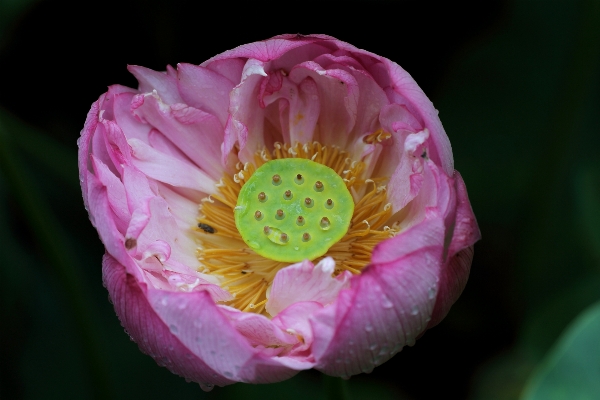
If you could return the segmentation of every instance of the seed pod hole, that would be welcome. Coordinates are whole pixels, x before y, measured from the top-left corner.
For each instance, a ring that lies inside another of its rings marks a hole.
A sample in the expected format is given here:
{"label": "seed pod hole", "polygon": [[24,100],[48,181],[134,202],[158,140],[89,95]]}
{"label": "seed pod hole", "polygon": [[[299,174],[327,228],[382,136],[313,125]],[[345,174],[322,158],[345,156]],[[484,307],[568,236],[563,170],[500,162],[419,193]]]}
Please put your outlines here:
{"label": "seed pod hole", "polygon": [[296,224],[299,226],[303,226],[305,224],[305,220],[303,216],[298,216],[296,220]]}
{"label": "seed pod hole", "polygon": [[328,230],[330,227],[330,221],[327,217],[323,217],[320,222],[320,227],[324,230]]}
{"label": "seed pod hole", "polygon": [[261,211],[257,210],[254,214],[255,219],[257,220],[261,220],[263,217],[263,213],[262,215]]}
{"label": "seed pod hole", "polygon": [[265,202],[267,200],[267,196],[264,192],[260,192],[258,195],[258,200],[262,202]]}
{"label": "seed pod hole", "polygon": [[332,209],[334,205],[334,203],[332,199],[327,199],[325,203],[325,207],[328,209]]}
{"label": "seed pod hole", "polygon": [[276,212],[276,219],[280,220],[284,218],[285,215],[283,210],[282,209],[278,209]]}
{"label": "seed pod hole", "polygon": [[311,238],[310,234],[308,232],[304,232],[302,236],[302,240],[305,242],[309,241]]}
{"label": "seed pod hole", "polygon": [[293,194],[292,194],[291,190],[286,190],[284,193],[284,199],[289,200],[291,200],[293,198]]}
{"label": "seed pod hole", "polygon": [[315,190],[319,192],[323,191],[324,187],[323,183],[320,181],[316,181],[316,182],[314,186]]}
{"label": "seed pod hole", "polygon": [[304,199],[304,205],[309,208],[313,207],[314,203],[312,199],[308,197]]}
{"label": "seed pod hole", "polygon": [[280,176],[279,174],[275,174],[274,176],[273,174],[272,181],[273,185],[277,186],[281,184],[282,181]]}
{"label": "seed pod hole", "polygon": [[304,176],[303,178],[302,174],[297,174],[294,180],[296,184],[300,185],[304,183]]}

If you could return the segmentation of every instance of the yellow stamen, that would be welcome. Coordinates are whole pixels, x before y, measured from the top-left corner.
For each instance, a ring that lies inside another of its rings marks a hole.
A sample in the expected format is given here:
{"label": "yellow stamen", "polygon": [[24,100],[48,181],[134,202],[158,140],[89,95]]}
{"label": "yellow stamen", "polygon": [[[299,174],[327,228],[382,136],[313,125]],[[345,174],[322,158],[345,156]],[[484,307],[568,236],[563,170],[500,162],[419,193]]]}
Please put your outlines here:
{"label": "yellow stamen", "polygon": [[[388,177],[363,178],[363,172],[366,168],[365,162],[352,160],[347,152],[335,146],[324,146],[317,142],[294,145],[275,143],[272,153],[265,148],[255,153],[253,163],[237,164],[237,172],[232,176],[224,176],[217,186],[219,191],[202,201],[197,222],[212,227],[215,233],[207,233],[197,227],[199,246],[197,256],[201,266],[200,271],[221,277],[220,285],[228,290],[234,298],[224,303],[240,310],[268,315],[265,309],[267,291],[277,272],[290,264],[265,258],[257,254],[244,243],[236,227],[233,212],[241,189],[257,168],[272,159],[293,158],[305,158],[328,166],[340,175],[355,198],[355,206],[351,224],[345,236],[331,247],[326,254],[312,261],[316,264],[325,257],[330,256],[336,261],[334,276],[346,270],[354,274],[360,274],[362,269],[369,264],[373,248],[381,241],[394,236],[398,232],[397,225],[383,227],[392,215],[391,206],[387,201],[385,186],[380,185],[387,181]],[[388,139],[391,135],[380,130],[362,139],[366,143],[375,143]]]}

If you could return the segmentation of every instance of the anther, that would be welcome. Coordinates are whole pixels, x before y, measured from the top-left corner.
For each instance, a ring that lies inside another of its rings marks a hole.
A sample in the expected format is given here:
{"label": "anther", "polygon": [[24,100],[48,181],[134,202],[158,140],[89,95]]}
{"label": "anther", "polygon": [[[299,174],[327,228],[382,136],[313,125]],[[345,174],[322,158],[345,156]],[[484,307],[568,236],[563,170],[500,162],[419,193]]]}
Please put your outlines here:
{"label": "anther", "polygon": [[260,201],[265,201],[266,199],[266,194],[264,192],[260,192],[258,195],[259,202]]}
{"label": "anther", "polygon": [[256,219],[260,219],[262,217],[262,213],[258,210],[257,210],[254,215]]}
{"label": "anther", "polygon": [[306,241],[310,240],[310,234],[306,232],[303,235],[303,240]]}

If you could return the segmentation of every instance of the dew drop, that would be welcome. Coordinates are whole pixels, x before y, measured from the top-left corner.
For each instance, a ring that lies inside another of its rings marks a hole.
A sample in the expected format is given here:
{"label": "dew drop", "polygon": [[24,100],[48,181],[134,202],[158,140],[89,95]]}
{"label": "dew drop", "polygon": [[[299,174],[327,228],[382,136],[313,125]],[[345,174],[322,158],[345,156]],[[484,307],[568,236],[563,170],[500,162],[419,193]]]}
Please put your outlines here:
{"label": "dew drop", "polygon": [[419,311],[418,312],[418,307],[415,305],[413,305],[411,309],[411,315],[415,316],[417,315]]}
{"label": "dew drop", "polygon": [[378,345],[376,344],[372,344],[369,346],[369,350],[373,351],[377,349]]}
{"label": "dew drop", "polygon": [[393,307],[393,303],[390,301],[388,297],[384,295],[382,298],[382,303],[381,303],[383,308],[389,309]]}
{"label": "dew drop", "polygon": [[429,299],[433,299],[434,298],[436,294],[436,290],[435,287],[430,287],[428,291],[428,297]]}
{"label": "dew drop", "polygon": [[365,329],[365,331],[369,332],[373,331],[373,329],[372,325],[368,324],[367,324],[364,329]]}
{"label": "dew drop", "polygon": [[205,392],[209,392],[214,389],[214,384],[208,383],[199,383],[200,388]]}

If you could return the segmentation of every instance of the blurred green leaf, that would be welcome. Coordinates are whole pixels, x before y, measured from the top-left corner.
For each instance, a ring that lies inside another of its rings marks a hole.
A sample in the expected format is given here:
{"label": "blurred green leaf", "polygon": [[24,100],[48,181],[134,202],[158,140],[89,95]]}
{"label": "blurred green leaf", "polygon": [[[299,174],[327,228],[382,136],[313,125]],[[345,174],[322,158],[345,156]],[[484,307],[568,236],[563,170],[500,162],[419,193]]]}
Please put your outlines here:
{"label": "blurred green leaf", "polygon": [[564,399],[581,400],[597,400],[600,393],[600,301],[579,315],[564,332],[556,344],[547,355],[531,378],[523,395],[522,400],[560,400]]}
{"label": "blurred green leaf", "polygon": [[90,298],[84,287],[82,275],[77,266],[75,254],[69,245],[69,240],[62,223],[57,219],[47,201],[46,197],[39,187],[31,166],[24,162],[15,144],[16,138],[28,135],[28,127],[18,122],[0,109],[0,172],[6,180],[8,189],[17,201],[24,217],[21,225],[27,227],[32,237],[34,244],[38,246],[47,262],[60,282],[62,290],[70,307],[89,369],[88,377],[93,383],[96,392],[94,396],[98,398],[108,398],[111,390],[108,381],[108,374],[103,352],[100,348],[100,340],[95,321],[92,317],[94,308]]}
{"label": "blurred green leaf", "polygon": [[589,165],[580,168],[577,175],[576,188],[579,216],[583,230],[583,234],[589,249],[599,266],[600,266],[600,171],[595,167]]}
{"label": "blurred green leaf", "polygon": [[2,0],[0,3],[0,49],[6,42],[8,32],[15,23],[16,20],[29,9],[40,0]]}
{"label": "blurred green leaf", "polygon": [[68,187],[79,192],[77,165],[77,154],[75,150],[75,143],[72,149],[67,148],[52,138],[29,125],[19,120],[11,114],[2,108],[0,108],[0,120],[8,138],[10,138],[11,142],[37,163],[39,163],[38,167],[42,168],[57,178]]}

